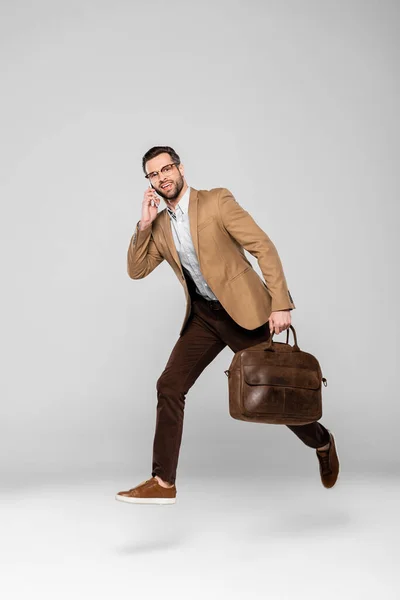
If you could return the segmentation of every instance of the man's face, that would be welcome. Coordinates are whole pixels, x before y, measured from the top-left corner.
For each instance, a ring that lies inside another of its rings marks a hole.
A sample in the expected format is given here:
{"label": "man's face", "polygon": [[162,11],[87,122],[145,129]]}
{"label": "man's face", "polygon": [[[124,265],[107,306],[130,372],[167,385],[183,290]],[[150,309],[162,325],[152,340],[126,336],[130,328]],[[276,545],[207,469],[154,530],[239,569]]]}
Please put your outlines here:
{"label": "man's face", "polygon": [[[176,199],[180,193],[184,185],[184,170],[182,165],[173,165],[172,169],[167,173],[162,173],[161,169],[165,166],[173,162],[171,156],[167,153],[163,153],[146,162],[145,168],[148,174],[153,172],[158,171],[158,177],[152,180],[148,179],[151,185],[161,197],[169,201]],[[169,183],[169,187],[162,187]]]}

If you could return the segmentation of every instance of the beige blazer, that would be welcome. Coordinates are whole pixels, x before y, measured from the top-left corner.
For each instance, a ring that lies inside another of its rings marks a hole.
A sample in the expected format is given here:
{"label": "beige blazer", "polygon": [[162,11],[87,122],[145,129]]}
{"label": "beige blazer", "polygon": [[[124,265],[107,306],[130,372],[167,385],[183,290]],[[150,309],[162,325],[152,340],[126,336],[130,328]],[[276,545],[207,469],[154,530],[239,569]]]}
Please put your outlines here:
{"label": "beige blazer", "polygon": [[[209,190],[198,190],[191,187],[188,211],[191,235],[201,271],[207,283],[230,316],[241,326],[248,329],[253,329],[267,322],[272,311],[296,308],[288,288],[281,262],[275,245],[249,214],[235,199],[227,188],[216,188]],[[138,222],[129,244],[127,255],[127,268],[129,276],[133,279],[140,279],[146,277],[165,259],[171,266],[183,287],[186,298],[186,312],[180,331],[182,333],[191,312],[191,299],[173,238],[170,219],[166,208],[163,208],[149,227],[140,231]],[[265,281],[258,275],[245,255],[244,249],[256,257]]]}

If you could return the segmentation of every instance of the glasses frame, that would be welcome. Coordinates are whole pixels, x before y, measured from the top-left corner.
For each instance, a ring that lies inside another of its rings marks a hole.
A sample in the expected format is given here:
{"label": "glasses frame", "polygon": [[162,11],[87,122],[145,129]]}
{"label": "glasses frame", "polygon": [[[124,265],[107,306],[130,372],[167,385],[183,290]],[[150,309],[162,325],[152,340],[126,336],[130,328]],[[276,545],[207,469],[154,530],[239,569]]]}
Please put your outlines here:
{"label": "glasses frame", "polygon": [[[163,166],[160,170],[161,171],[154,171],[145,175],[145,178],[150,180],[151,181],[157,179],[159,179],[159,175],[165,167],[176,165],[174,166],[177,166],[181,163],[174,162]],[[155,176],[150,179],[150,177],[151,175],[153,175]]]}

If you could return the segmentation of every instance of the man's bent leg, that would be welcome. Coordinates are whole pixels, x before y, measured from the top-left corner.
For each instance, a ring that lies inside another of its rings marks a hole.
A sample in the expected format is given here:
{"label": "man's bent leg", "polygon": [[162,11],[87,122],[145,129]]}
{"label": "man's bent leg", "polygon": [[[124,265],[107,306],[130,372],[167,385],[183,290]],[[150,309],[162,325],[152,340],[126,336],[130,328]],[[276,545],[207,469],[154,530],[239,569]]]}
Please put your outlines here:
{"label": "man's bent leg", "polygon": [[303,443],[312,448],[319,448],[329,443],[330,439],[329,431],[319,422],[315,421],[304,425],[287,425],[303,442]]}
{"label": "man's bent leg", "polygon": [[188,324],[176,343],[173,349],[163,372],[156,383],[157,399],[156,424],[153,448],[152,477],[157,475],[163,480],[170,483],[175,483],[178,459],[182,435],[186,394],[201,373],[223,349],[226,345],[218,336],[197,311],[195,302],[192,307],[193,313]]}

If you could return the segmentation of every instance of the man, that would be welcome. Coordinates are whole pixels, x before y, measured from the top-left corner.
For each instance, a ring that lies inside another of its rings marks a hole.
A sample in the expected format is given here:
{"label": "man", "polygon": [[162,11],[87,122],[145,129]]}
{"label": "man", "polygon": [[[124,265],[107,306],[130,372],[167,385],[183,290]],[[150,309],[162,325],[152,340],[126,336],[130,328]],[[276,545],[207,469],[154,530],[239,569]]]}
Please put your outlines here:
{"label": "man", "polygon": [[[130,241],[127,256],[128,275],[133,279],[141,279],[150,274],[163,260],[167,260],[184,288],[187,304],[180,334],[163,372],[157,382],[157,415],[153,449],[152,477],[132,488],[118,493],[115,499],[135,503],[173,504],[176,499],[176,472],[181,441],[186,394],[204,369],[227,345],[235,352],[267,340],[273,331],[278,334],[291,325],[290,311],[295,308],[277,251],[272,241],[235,199],[228,189],[197,190],[187,185],[184,175],[184,168],[177,153],[169,146],[152,147],[142,158],[142,167],[150,186],[144,193],[141,218]],[[316,449],[322,483],[328,489],[335,484],[339,470],[339,462],[332,433],[317,421],[309,424],[288,426],[306,445]],[[256,257],[266,283],[260,278],[245,255],[244,249]],[[158,213],[160,201],[160,195],[167,207]]]}

